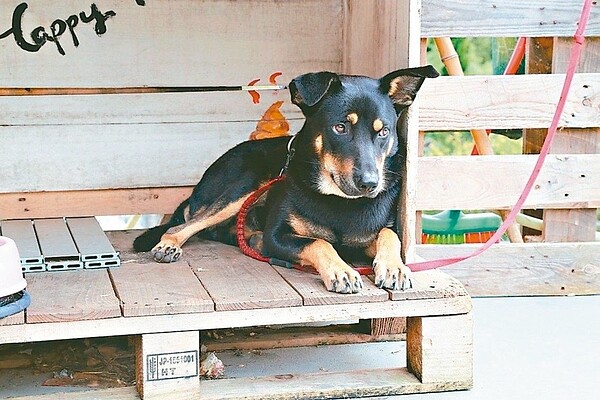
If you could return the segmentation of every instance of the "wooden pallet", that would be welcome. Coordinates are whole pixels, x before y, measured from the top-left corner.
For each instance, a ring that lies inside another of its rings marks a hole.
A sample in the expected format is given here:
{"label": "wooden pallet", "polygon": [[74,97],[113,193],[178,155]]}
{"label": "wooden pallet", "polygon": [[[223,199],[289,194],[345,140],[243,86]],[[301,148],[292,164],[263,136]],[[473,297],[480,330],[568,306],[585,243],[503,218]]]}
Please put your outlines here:
{"label": "wooden pallet", "polygon": [[[271,266],[243,256],[237,248],[212,242],[193,240],[187,244],[182,260],[168,265],[153,263],[147,254],[130,253],[131,242],[137,231],[110,234],[113,244],[121,253],[123,267],[106,270],[83,270],[25,275],[33,302],[25,313],[14,317],[11,325],[0,327],[0,344],[105,336],[136,335],[138,392],[142,398],[253,398],[324,398],[383,395],[466,389],[472,387],[472,340],[471,299],[457,281],[438,271],[419,273],[415,275],[415,289],[404,292],[391,292],[377,288],[367,279],[362,294],[344,295],[328,292],[317,275]],[[407,368],[384,369],[296,376],[200,381],[198,377],[198,361],[201,330],[300,323],[345,321],[408,316],[407,337]],[[103,394],[117,398],[126,392],[112,390]]]}

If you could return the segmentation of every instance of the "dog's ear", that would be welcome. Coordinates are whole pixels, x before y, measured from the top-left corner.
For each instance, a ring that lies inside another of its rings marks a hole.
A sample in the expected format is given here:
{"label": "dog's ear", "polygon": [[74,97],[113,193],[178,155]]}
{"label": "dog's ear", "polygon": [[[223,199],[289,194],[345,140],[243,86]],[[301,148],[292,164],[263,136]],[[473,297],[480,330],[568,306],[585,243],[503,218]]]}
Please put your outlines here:
{"label": "dog's ear", "polygon": [[292,80],[289,85],[289,88],[291,96],[291,101],[299,107],[305,114],[312,107],[316,105],[325,95],[329,91],[340,84],[340,80],[337,74],[330,72],[320,72],[316,73],[308,73],[297,77]]}
{"label": "dog's ear", "polygon": [[407,107],[413,102],[419,89],[426,78],[434,78],[440,76],[433,66],[428,65],[422,67],[403,69],[392,72],[386,75],[379,80],[381,90],[389,95],[397,110]]}

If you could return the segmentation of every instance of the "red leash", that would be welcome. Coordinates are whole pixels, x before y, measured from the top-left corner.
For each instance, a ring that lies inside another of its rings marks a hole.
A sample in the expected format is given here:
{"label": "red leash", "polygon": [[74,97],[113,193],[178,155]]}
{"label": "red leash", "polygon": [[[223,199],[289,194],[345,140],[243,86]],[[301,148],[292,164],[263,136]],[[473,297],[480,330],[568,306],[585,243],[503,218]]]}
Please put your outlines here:
{"label": "red leash", "polygon": [[[534,168],[519,198],[504,222],[491,238],[478,249],[466,256],[447,258],[406,264],[413,272],[439,268],[460,262],[479,255],[488,249],[501,238],[508,228],[515,220],[530,192],[539,174],[548,153],[557,130],[558,124],[566,103],[567,97],[580,57],[585,38],[583,34],[589,18],[591,10],[592,0],[585,0],[576,32],[574,36],[574,44],[571,50],[569,62],[565,79],[558,104],[545,140]],[[237,238],[238,244],[243,254],[264,262],[314,272],[312,268],[286,262],[262,256],[259,252],[249,246],[244,235],[246,216],[251,206],[274,184],[285,179],[282,174],[268,182],[247,198],[237,216]],[[368,275],[373,273],[371,267],[354,267],[362,275]],[[289,154],[286,166],[290,159]],[[291,144],[291,140],[288,149]]]}
{"label": "red leash", "polygon": [[[273,258],[266,257],[249,245],[245,237],[245,221],[250,208],[257,202],[260,197],[276,183],[285,179],[285,175],[279,175],[266,183],[250,195],[243,203],[237,216],[236,225],[236,233],[238,245],[243,254],[260,261],[284,267],[297,269],[307,272],[316,273],[316,270],[310,266],[295,264]],[[355,266],[354,269],[361,275],[373,275],[372,267],[368,266]]]}

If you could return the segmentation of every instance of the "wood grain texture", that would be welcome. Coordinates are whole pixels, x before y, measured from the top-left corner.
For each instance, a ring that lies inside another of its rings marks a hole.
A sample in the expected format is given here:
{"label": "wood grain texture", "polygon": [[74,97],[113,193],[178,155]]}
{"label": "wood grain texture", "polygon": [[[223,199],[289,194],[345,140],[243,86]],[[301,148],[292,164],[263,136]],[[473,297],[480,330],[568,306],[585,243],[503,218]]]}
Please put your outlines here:
{"label": "wood grain texture", "polygon": [[150,214],[163,214],[172,213],[178,205],[192,193],[192,187],[157,187],[153,188],[61,191],[14,193],[0,193],[0,218],[53,218],[67,216],[77,217],[111,215]]}
{"label": "wood grain texture", "polygon": [[360,293],[352,294],[343,294],[331,292],[327,290],[320,276],[316,274],[280,267],[274,267],[279,274],[301,295],[305,306],[316,305],[337,304],[341,304],[361,302],[379,302],[387,300],[389,296],[386,291],[378,288],[368,279],[363,276],[363,288]]}
{"label": "wood grain texture", "polygon": [[281,400],[304,399],[351,398],[379,396],[388,396],[412,393],[421,393],[469,389],[473,384],[463,381],[422,383],[404,368],[390,369],[362,370],[347,372],[273,376],[260,378],[243,378],[224,380],[202,381],[200,390],[207,399]]}
{"label": "wood grain texture", "polygon": [[390,291],[390,299],[397,301],[402,301],[414,299],[430,299],[452,297],[463,296],[467,296],[467,293],[461,284],[457,280],[438,270],[417,272],[412,274],[413,289],[402,291],[398,290]]}
{"label": "wood grain texture", "polygon": [[[577,208],[569,210],[545,210],[543,215],[544,223],[542,235],[545,242],[583,242],[595,240],[597,225],[597,208]],[[550,153],[595,154],[600,154],[600,128],[596,127],[585,129],[577,129],[569,128],[561,130],[554,140],[550,149]],[[591,38],[584,43],[583,55],[577,67],[577,72],[594,72],[598,70],[597,61],[600,55],[600,38]],[[568,59],[572,42],[565,39],[557,39],[554,48],[553,72],[563,72],[567,69]],[[600,114],[599,109],[593,106],[590,98],[586,96],[582,101],[583,105],[587,106],[590,112]]]}
{"label": "wood grain texture", "polygon": [[5,326],[9,325],[22,324],[25,322],[25,315],[24,311],[19,312],[19,313],[3,318],[0,319],[0,326]]}
{"label": "wood grain texture", "polygon": [[207,241],[198,246],[186,246],[182,260],[187,261],[200,281],[213,299],[216,311],[236,310],[262,308],[293,307],[302,305],[302,299],[290,285],[268,264],[253,259],[242,254],[238,248],[219,243]]}
{"label": "wood grain texture", "polygon": [[[578,2],[567,2],[560,0],[543,0],[509,1],[498,2],[490,0],[481,0],[465,2],[459,1],[429,0],[423,2],[422,36],[427,37],[449,36],[454,37],[502,37],[525,36],[537,37],[546,36],[572,36],[576,29],[581,9],[582,3]],[[591,36],[600,35],[600,7],[593,6],[591,15],[586,34]],[[452,24],[447,23],[452,20]]]}
{"label": "wood grain texture", "polygon": [[[282,71],[288,74],[287,79],[310,70],[339,70],[341,60],[342,36],[340,27],[343,22],[342,1],[321,0],[309,1],[294,0],[282,2],[271,0],[250,2],[169,0],[146,3],[144,7],[137,6],[135,1],[107,0],[98,5],[103,11],[112,10],[117,14],[106,22],[107,30],[103,36],[96,35],[92,24],[80,24],[76,29],[80,44],[76,49],[68,35],[63,36],[64,56],[58,53],[55,45],[49,42],[35,54],[27,53],[19,48],[11,38],[0,41],[0,86],[41,86],[86,87],[185,85],[243,85],[256,78],[261,78],[264,83],[273,71]],[[48,26],[55,18],[65,18],[84,9],[85,4],[89,15],[89,5],[76,0],[43,2],[38,0],[30,2],[24,21],[24,32],[30,32],[38,25]],[[5,0],[2,4],[7,13],[13,10],[20,0]]]}
{"label": "wood grain texture", "polygon": [[[521,193],[537,159],[536,155],[519,155],[515,156],[441,157],[423,157],[419,159],[418,178],[417,207],[421,210],[461,209],[503,209],[512,207]],[[574,208],[583,207],[588,208],[600,206],[600,155],[563,155],[549,155],[533,188],[525,203],[524,208]]]}
{"label": "wood grain texture", "polygon": [[[600,243],[551,243],[497,244],[479,256],[444,268],[444,272],[459,280],[471,296],[483,297],[488,296],[556,296],[600,294]],[[468,255],[476,249],[479,245],[418,245],[417,254],[427,260],[449,257]]]}
{"label": "wood grain texture", "polygon": [[[418,96],[420,100],[420,130],[460,130],[496,128],[500,129],[521,128],[546,128],[550,125],[560,94],[564,80],[564,74],[535,75],[440,77],[430,80],[426,80]],[[564,127],[593,127],[600,126],[600,73],[582,73],[575,76],[559,126]]]}
{"label": "wood grain texture", "polygon": [[206,291],[197,279],[187,263],[182,261],[169,264],[154,263],[150,264],[128,263],[109,271],[117,295],[121,302],[122,312],[125,317],[148,315],[165,315],[183,313],[208,312],[214,311],[214,304]]}
{"label": "wood grain texture", "polygon": [[345,0],[344,5],[344,15],[343,34],[344,44],[342,64],[343,73],[380,77],[396,69],[408,67],[409,56],[408,51],[408,41],[400,38],[408,38],[408,31],[412,23],[417,23],[416,19],[411,19],[410,7],[414,7],[416,2],[389,0],[377,0],[369,2],[357,0]]}
{"label": "wood grain texture", "polygon": [[113,290],[108,274],[106,270],[79,270],[75,271],[27,274],[26,278],[32,301],[27,310],[26,320],[27,324],[70,321],[93,320],[120,317],[121,313],[118,300]]}
{"label": "wood grain texture", "polygon": [[408,370],[414,374],[422,383],[443,382],[461,382],[472,385],[473,381],[473,326],[472,315],[470,313],[461,315],[430,317],[413,317],[407,319],[407,358]]}
{"label": "wood grain texture", "polygon": [[341,317],[343,321],[377,318],[429,315],[451,315],[469,312],[472,308],[470,296],[459,296],[454,298],[366,303],[338,304],[333,305],[317,306],[249,309],[245,310],[223,311],[212,313],[179,314],[159,316],[144,316],[128,318],[107,318],[100,323],[96,320],[81,320],[69,322],[50,322],[43,324],[29,323],[2,327],[2,335],[0,335],[0,344],[9,343],[18,343],[77,338],[129,335],[148,333],[231,328],[271,325],[301,324],[319,322],[339,323]]}

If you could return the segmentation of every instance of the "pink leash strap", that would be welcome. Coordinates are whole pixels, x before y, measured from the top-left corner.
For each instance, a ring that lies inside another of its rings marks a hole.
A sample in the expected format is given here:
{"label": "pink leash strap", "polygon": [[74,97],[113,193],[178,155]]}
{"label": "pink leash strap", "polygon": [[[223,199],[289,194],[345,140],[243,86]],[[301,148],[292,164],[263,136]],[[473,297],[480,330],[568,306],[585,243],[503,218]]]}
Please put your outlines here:
{"label": "pink leash strap", "polygon": [[584,3],[576,32],[574,36],[574,44],[571,49],[569,62],[564,83],[558,104],[546,137],[538,158],[533,170],[520,196],[515,205],[501,226],[489,240],[471,254],[463,256],[411,263],[407,264],[412,271],[420,271],[438,268],[454,264],[479,255],[488,249],[501,238],[511,224],[513,224],[532,188],[534,183],[538,176],[548,153],[558,127],[559,122],[565,106],[568,94],[580,57],[584,41],[585,41],[584,33],[591,11],[592,0],[584,0]]}

